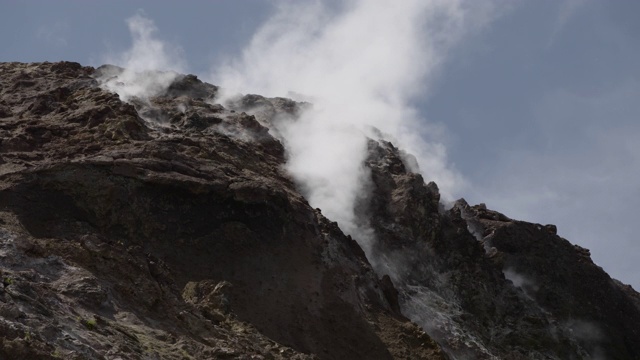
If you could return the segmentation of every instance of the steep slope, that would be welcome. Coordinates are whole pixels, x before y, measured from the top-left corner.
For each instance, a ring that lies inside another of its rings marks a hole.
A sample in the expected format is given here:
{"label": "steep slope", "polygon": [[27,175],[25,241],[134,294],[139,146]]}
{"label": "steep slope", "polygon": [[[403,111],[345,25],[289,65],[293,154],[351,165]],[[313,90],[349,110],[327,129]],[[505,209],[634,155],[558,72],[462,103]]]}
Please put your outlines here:
{"label": "steep slope", "polygon": [[[410,171],[412,159],[380,135],[368,141],[369,192],[357,206],[358,221],[372,229],[372,239],[352,239],[318,209],[312,208],[286,170],[287,145],[278,132],[279,122],[292,122],[310,105],[246,94],[223,104],[216,103],[218,88],[189,75],[150,73],[144,76],[165,79],[151,94],[121,98],[113,92],[125,87],[125,70],[111,65],[96,69],[64,62],[27,64],[0,63],[0,266],[3,282],[0,291],[0,358],[15,359],[470,359],[639,359],[640,351],[640,296],[630,287],[613,280],[590,260],[589,252],[558,236],[555,227],[513,220],[482,205],[470,206],[462,199],[446,210],[441,203],[437,185]],[[357,241],[370,243],[366,256]]]}
{"label": "steep slope", "polygon": [[590,259],[588,250],[573,245],[557,235],[556,226],[535,224],[513,220],[482,205],[470,206],[461,199],[447,212],[440,206],[437,186],[433,183],[425,185],[421,177],[406,170],[402,153],[389,142],[370,140],[370,155],[367,164],[372,171],[374,189],[369,200],[369,211],[362,217],[373,226],[378,237],[378,247],[370,257],[378,272],[388,272],[401,293],[401,308],[404,313],[422,326],[455,358],[492,359],[640,359],[640,313],[638,292],[612,279]]}
{"label": "steep slope", "polygon": [[[210,103],[218,90],[190,76],[181,76],[163,93],[151,99],[133,98],[126,104],[117,95],[101,89],[94,78],[95,70],[75,63],[0,64],[1,93],[0,112],[0,216],[1,266],[5,282],[0,298],[0,354],[3,358],[132,359],[237,358],[241,359],[316,358],[328,359],[397,358],[444,359],[437,344],[389,304],[393,287],[376,276],[356,242],[344,235],[338,227],[307,204],[281,166],[284,162],[284,149],[254,117]],[[103,66],[96,74],[118,76],[120,69]]]}

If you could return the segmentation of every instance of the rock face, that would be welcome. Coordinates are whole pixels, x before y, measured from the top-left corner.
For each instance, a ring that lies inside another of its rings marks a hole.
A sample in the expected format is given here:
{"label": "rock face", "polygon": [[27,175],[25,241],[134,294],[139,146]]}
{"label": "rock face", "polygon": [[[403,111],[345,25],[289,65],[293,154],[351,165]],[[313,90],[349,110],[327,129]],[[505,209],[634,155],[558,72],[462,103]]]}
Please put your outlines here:
{"label": "rock face", "polygon": [[[445,358],[437,344],[391,306],[382,290],[390,286],[377,278],[356,242],[344,235],[337,226],[308,205],[283,169],[284,148],[253,116],[210,104],[218,89],[191,76],[179,78],[163,96],[124,103],[116,95],[102,90],[91,76],[95,70],[72,63],[16,64],[2,63],[2,96],[0,188],[1,259],[5,285],[1,295],[3,318],[0,329],[3,356],[10,358],[146,359],[221,358],[269,359],[274,358],[396,358],[406,356],[425,359]],[[152,124],[142,118],[162,119]]]}
{"label": "rock face", "polygon": [[402,312],[423,327],[452,357],[482,359],[634,359],[640,357],[640,313],[638,293],[610,277],[590,259],[588,250],[573,245],[559,236],[554,225],[542,225],[513,220],[482,205],[470,206],[461,199],[447,212],[438,206],[439,195],[435,183],[425,185],[420,175],[409,173],[403,164],[402,155],[390,142],[372,140],[369,144],[370,154],[367,164],[371,170],[375,189],[369,201],[371,223],[379,237],[378,248],[372,256],[374,265],[381,271],[389,271],[400,294]]}
{"label": "rock face", "polygon": [[69,62],[32,64],[0,63],[0,268],[4,285],[0,287],[0,359],[321,359],[640,359],[640,296],[632,288],[613,280],[592,262],[587,251],[557,236],[555,227],[514,221],[481,205],[470,206],[462,200],[446,212],[440,204],[438,186],[407,170],[407,155],[383,139],[370,139],[367,166],[371,171],[372,192],[362,205],[361,220],[373,228],[377,242],[367,257],[357,242],[309,205],[283,167],[287,154],[272,123],[286,117],[291,122],[308,105],[250,94],[223,105],[215,103],[218,88],[189,75],[178,75],[158,95],[121,100],[118,95],[103,89],[95,78],[108,76],[116,82],[124,70],[110,65],[96,69]]}

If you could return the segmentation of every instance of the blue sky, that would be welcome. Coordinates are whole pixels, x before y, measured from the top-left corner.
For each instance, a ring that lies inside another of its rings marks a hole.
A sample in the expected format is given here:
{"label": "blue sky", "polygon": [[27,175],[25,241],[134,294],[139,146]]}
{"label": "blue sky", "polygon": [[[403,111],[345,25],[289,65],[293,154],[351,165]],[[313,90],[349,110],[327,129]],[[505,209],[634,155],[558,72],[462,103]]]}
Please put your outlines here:
{"label": "blue sky", "polygon": [[[428,66],[413,62],[392,63],[396,66],[414,66],[425,72],[415,77],[425,85],[420,87],[403,78],[397,85],[409,84],[416,89],[402,99],[415,110],[426,142],[438,142],[438,160],[446,165],[446,175],[433,174],[454,197],[464,197],[471,203],[483,202],[511,217],[534,222],[558,224],[560,235],[591,250],[593,260],[615,277],[640,289],[640,241],[635,233],[636,210],[640,205],[640,21],[640,2],[630,0],[486,1],[480,6],[447,15],[451,20],[462,14],[465,20],[451,28],[457,36],[445,40],[446,45],[426,49]],[[0,61],[46,61],[69,60],[96,66],[130,49],[132,39],[125,21],[141,11],[159,30],[154,34],[183,61],[183,69],[217,84],[220,64],[234,63],[235,69],[249,69],[258,62],[277,61],[277,55],[250,44],[266,23],[278,15],[281,2],[249,0],[235,1],[18,1],[0,0]],[[336,27],[334,19],[343,9],[335,0],[316,24],[311,18],[309,27],[320,33],[323,21]],[[426,41],[442,35],[436,27],[425,26],[422,35]],[[352,28],[382,25],[368,24],[364,21],[350,23]],[[389,38],[389,48],[396,48],[399,39]],[[255,59],[242,59],[249,48]],[[255,92],[267,88],[257,81]],[[412,73],[406,69],[396,75],[401,76]],[[296,86],[283,80],[282,87]],[[310,50],[326,49],[318,45]]]}

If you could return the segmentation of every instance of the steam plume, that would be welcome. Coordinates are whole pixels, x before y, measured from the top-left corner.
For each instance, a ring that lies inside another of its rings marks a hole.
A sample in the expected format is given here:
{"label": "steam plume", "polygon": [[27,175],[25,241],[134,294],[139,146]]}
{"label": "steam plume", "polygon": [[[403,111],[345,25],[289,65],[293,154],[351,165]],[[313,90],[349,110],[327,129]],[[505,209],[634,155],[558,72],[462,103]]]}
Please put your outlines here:
{"label": "steam plume", "polygon": [[[362,240],[368,235],[366,227],[356,224],[355,203],[366,190],[369,175],[362,165],[367,153],[365,137],[372,127],[378,128],[391,140],[418,157],[420,170],[424,177],[439,184],[444,199],[451,199],[465,182],[460,174],[448,164],[445,147],[437,138],[442,129],[421,118],[411,104],[417,97],[426,93],[450,47],[467,31],[489,20],[488,3],[478,7],[476,2],[441,0],[409,0],[391,3],[383,0],[358,0],[331,7],[320,2],[278,2],[275,14],[256,33],[239,58],[225,64],[214,71],[211,80],[232,92],[253,92],[268,96],[285,96],[294,92],[312,99],[313,109],[304,113],[301,119],[278,130],[284,135],[290,155],[288,169],[302,186],[312,206],[321,208],[326,216],[338,222],[343,230]],[[471,10],[477,16],[469,17]]]}
{"label": "steam plume", "polygon": [[[491,20],[494,14],[492,3],[456,0],[405,0],[398,2],[379,0],[354,0],[331,6],[318,1],[300,2],[277,2],[275,14],[256,33],[239,58],[216,68],[208,80],[233,94],[250,92],[268,96],[288,96],[300,94],[314,105],[297,120],[277,122],[275,131],[285,139],[289,157],[287,168],[297,181],[312,206],[321,208],[327,217],[338,222],[343,231],[354,236],[369,256],[374,233],[356,212],[358,200],[367,197],[371,178],[363,163],[367,155],[367,137],[377,138],[381,135],[418,158],[418,166],[412,170],[421,172],[425,179],[437,181],[444,200],[451,200],[464,184],[464,178],[448,163],[445,146],[439,139],[443,132],[442,127],[426,121],[412,105],[416,98],[427,94],[447,53],[463,35]],[[109,61],[127,68],[115,78],[104,77],[102,84],[126,100],[131,97],[146,98],[160,93],[175,79],[176,73],[162,73],[154,70],[184,70],[184,63],[179,51],[168,47],[154,37],[156,29],[151,21],[138,14],[127,21],[134,41],[131,49]],[[404,310],[412,314],[430,307],[427,300],[432,292],[416,292]],[[379,264],[397,280],[402,260],[388,257],[388,264]],[[414,316],[426,329],[428,320]],[[375,266],[379,259],[370,259]],[[448,321],[445,313],[441,318]]]}
{"label": "steam plume", "polygon": [[120,54],[115,55],[111,54],[104,57],[105,63],[117,65],[125,69],[112,69],[115,71],[106,71],[100,79],[104,87],[111,91],[118,93],[122,100],[126,101],[133,97],[146,98],[160,94],[173,82],[178,74],[175,72],[184,72],[186,68],[181,49],[177,46],[173,47],[155,37],[155,33],[158,31],[153,21],[145,17],[143,12],[140,11],[126,21],[132,38],[132,45],[130,49]]}

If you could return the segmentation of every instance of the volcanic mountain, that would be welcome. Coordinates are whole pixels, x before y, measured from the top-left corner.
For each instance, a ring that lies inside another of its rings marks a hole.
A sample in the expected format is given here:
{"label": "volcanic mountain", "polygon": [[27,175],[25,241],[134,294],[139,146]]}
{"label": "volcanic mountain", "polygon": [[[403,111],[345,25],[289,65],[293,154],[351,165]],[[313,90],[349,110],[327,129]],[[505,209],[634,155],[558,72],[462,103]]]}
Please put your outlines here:
{"label": "volcanic mountain", "polygon": [[382,135],[369,138],[365,166],[370,172],[370,191],[359,202],[358,221],[369,224],[377,240],[365,254],[359,239],[345,234],[339,225],[308,204],[303,189],[287,171],[288,145],[276,130],[278,121],[294,121],[313,104],[256,95],[241,95],[219,103],[219,88],[190,75],[145,74],[169,79],[149,96],[120,96],[116,88],[126,86],[125,69],[107,65],[96,69],[71,62],[47,63],[0,63],[0,272],[0,359],[640,359],[640,294],[611,277],[591,260],[589,251],[558,236],[555,226],[516,221],[481,204],[472,206],[460,199],[451,206],[442,205],[437,185],[411,170],[410,157]]}

